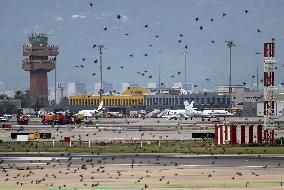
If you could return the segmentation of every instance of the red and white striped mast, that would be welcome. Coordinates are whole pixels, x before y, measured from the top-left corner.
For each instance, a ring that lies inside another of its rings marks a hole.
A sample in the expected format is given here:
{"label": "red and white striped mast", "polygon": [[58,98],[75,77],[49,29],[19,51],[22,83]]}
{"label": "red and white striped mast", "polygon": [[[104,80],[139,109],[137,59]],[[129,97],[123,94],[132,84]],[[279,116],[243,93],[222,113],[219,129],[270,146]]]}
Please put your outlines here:
{"label": "red and white striped mast", "polygon": [[264,81],[263,79],[264,87],[264,129],[273,129],[274,127],[274,122],[273,117],[276,116],[276,107],[275,94],[276,90],[275,85],[275,66],[276,62],[275,55],[275,44],[273,39],[272,43],[264,43]]}

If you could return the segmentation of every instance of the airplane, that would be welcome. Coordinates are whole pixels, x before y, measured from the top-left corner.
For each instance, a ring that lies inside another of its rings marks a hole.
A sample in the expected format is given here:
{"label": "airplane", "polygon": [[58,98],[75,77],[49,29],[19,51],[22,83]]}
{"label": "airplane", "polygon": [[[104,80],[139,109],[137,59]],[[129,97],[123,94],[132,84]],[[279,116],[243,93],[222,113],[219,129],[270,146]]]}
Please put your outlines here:
{"label": "airplane", "polygon": [[193,105],[194,101],[190,102],[192,103],[190,105],[188,101],[184,101],[184,103],[185,109],[173,110],[167,110],[165,113],[162,117],[162,118],[175,119],[179,118],[180,117],[184,116],[185,112],[192,110],[193,110]]}
{"label": "airplane", "polygon": [[80,114],[82,115],[86,118],[91,117],[95,117],[97,119],[102,115],[103,111],[103,101],[101,101],[97,109],[91,110],[82,110],[78,112],[79,116]]}
{"label": "airplane", "polygon": [[233,116],[233,114],[225,110],[208,110],[198,111],[196,107],[195,109],[193,106],[194,102],[193,100],[189,106],[188,101],[185,101],[184,104],[185,105],[185,109],[177,110],[170,110],[165,114],[162,117],[170,119],[175,119],[183,117],[184,117],[186,121],[188,118],[199,117],[201,117],[203,121],[205,119],[203,118],[208,118],[209,121],[211,119],[209,118],[220,117],[224,117]]}
{"label": "airplane", "polygon": [[191,118],[192,120],[192,117],[201,117],[203,121],[205,119],[203,118],[208,118],[209,121],[211,119],[209,118],[222,117],[227,117],[235,115],[229,112],[230,111],[222,110],[209,110],[197,111],[196,108],[192,108],[192,109],[186,111],[183,115],[184,118],[186,119]]}

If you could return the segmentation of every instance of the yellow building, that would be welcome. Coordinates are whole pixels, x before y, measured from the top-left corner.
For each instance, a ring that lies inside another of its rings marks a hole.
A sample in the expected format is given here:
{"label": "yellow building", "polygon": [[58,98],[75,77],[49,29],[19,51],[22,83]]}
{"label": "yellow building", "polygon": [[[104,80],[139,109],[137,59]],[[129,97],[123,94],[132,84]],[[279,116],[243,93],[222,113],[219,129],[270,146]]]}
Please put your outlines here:
{"label": "yellow building", "polygon": [[[149,90],[145,88],[137,87],[132,87],[130,88],[129,88],[124,92],[120,95],[109,95],[103,96],[103,105],[106,106],[143,106],[144,104],[144,94],[149,92]],[[85,94],[87,95],[71,96],[69,98],[69,105],[72,106],[93,106],[91,105],[98,106],[99,104],[100,96],[98,95],[89,95]]]}

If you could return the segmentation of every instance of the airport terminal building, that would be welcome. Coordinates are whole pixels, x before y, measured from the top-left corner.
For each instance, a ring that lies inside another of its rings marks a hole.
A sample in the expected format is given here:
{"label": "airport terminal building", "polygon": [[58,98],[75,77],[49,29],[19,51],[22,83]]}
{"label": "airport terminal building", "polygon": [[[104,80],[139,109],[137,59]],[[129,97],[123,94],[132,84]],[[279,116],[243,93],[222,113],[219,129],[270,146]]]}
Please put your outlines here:
{"label": "airport terminal building", "polygon": [[[105,111],[115,112],[119,112],[123,114],[127,114],[131,111],[143,110],[164,109],[183,109],[185,100],[190,101],[188,102],[194,101],[194,107],[200,110],[205,109],[225,109],[229,108],[230,104],[230,99],[228,95],[220,94],[216,92],[202,92],[190,93],[184,92],[180,89],[176,88],[153,89],[149,88],[133,87],[129,87],[126,91],[121,94],[112,94],[104,95],[103,98]],[[76,112],[83,109],[95,109],[99,104],[99,95],[81,95],[77,96],[69,96],[69,110]]]}

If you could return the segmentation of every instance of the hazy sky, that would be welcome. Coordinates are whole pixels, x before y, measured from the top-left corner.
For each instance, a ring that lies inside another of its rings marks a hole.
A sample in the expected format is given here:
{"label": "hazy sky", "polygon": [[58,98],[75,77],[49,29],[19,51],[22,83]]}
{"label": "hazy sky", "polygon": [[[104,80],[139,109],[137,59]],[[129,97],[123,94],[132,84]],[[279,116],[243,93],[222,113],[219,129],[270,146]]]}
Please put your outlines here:
{"label": "hazy sky", "polygon": [[[278,83],[284,80],[283,76],[284,42],[284,0],[229,0],[140,0],[47,0],[0,0],[0,56],[1,60],[0,81],[5,82],[8,89],[27,89],[29,85],[29,73],[21,70],[22,50],[22,45],[28,42],[27,34],[32,31],[37,32],[50,32],[49,43],[59,45],[60,51],[57,68],[58,80],[63,82],[74,81],[85,82],[91,84],[99,81],[99,65],[92,62],[99,57],[97,50],[92,48],[94,43],[103,43],[106,48],[103,55],[104,73],[104,80],[115,83],[115,87],[120,88],[120,83],[129,81],[138,82],[144,85],[149,82],[158,81],[158,68],[161,64],[161,81],[170,84],[183,80],[184,68],[184,46],[188,44],[188,75],[189,81],[198,85],[198,89],[209,88],[214,88],[219,85],[228,84],[229,58],[229,51],[225,44],[224,40],[232,40],[237,44],[233,51],[232,63],[233,67],[233,83],[247,82],[251,86],[251,76],[256,74],[256,66],[259,65],[262,79],[263,65],[263,55],[255,55],[255,52],[263,52],[263,42],[270,42],[273,36],[276,41],[276,52],[278,68],[276,77]],[[50,71],[49,76],[49,86],[53,86],[54,71]],[[82,64],[86,66],[82,70],[73,66]],[[143,76],[136,74],[145,70],[149,71]],[[121,19],[116,19],[117,14],[121,15]],[[88,4],[93,2],[93,8]],[[97,73],[94,78],[91,73]],[[83,56],[87,61],[82,62]],[[259,34],[256,29],[262,30]],[[199,30],[202,25],[204,30]],[[109,29],[104,31],[105,26]],[[204,79],[210,78],[209,82]],[[196,22],[196,17],[200,19]],[[178,36],[183,33],[183,37]],[[179,44],[178,40],[183,40]],[[145,52],[149,56],[144,56]],[[133,53],[133,57],[128,56]],[[124,69],[119,68],[124,65]],[[245,13],[246,8],[249,12]],[[143,27],[147,24],[148,28]],[[150,74],[153,78],[149,79]],[[111,69],[107,70],[110,65]],[[214,21],[210,21],[212,17]],[[176,74],[180,71],[180,75]]]}

